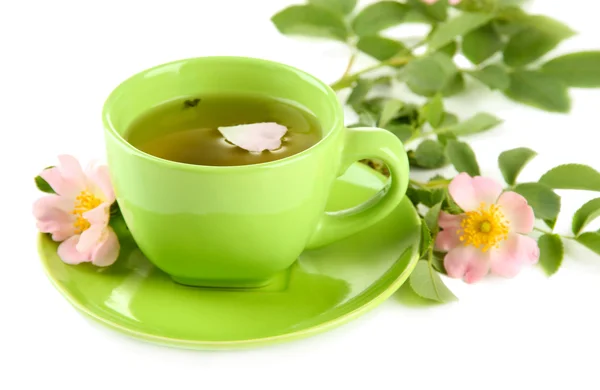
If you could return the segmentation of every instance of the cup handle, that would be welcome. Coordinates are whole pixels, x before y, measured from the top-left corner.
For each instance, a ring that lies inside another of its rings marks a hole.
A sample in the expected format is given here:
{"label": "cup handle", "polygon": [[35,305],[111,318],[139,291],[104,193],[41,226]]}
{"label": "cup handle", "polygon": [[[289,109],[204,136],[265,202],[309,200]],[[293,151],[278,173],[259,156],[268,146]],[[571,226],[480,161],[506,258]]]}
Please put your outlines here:
{"label": "cup handle", "polygon": [[409,166],[407,154],[401,141],[392,133],[383,129],[371,127],[346,128],[346,137],[339,174],[343,174],[355,161],[367,158],[375,158],[384,161],[390,172],[391,179],[387,186],[366,202],[349,209],[333,212],[326,212],[319,222],[306,247],[308,249],[320,247],[353,234],[367,228],[385,217],[396,208],[405,195],[409,179]]}

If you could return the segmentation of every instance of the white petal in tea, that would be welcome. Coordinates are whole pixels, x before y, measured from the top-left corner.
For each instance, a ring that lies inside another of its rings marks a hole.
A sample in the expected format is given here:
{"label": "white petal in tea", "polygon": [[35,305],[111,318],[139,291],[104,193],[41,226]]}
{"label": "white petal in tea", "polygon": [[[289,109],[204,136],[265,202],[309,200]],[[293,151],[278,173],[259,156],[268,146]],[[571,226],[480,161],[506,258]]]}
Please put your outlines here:
{"label": "white petal in tea", "polygon": [[219,132],[224,136],[226,140],[239,147],[252,152],[261,152],[265,150],[275,150],[281,147],[281,140],[287,131],[286,127],[273,122],[248,124],[224,127],[218,127]]}

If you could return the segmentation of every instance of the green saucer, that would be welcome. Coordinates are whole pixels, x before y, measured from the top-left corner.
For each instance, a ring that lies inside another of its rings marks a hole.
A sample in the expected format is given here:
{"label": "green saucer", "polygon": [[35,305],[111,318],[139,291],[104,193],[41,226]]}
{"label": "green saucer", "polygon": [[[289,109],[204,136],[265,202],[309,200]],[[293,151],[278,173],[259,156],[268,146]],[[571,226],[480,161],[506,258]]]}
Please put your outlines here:
{"label": "green saucer", "polygon": [[[420,226],[418,215],[409,200],[405,199],[389,217],[369,229],[332,245],[303,253],[290,270],[266,287],[245,291],[190,287],[177,284],[148,261],[131,240],[122,242],[121,256],[112,267],[98,268],[88,264],[74,266],[63,263],[56,254],[57,244],[46,235],[39,235],[39,250],[45,270],[55,286],[76,309],[98,321],[125,334],[148,341],[179,347],[201,349],[220,349],[256,346],[297,339],[324,331],[347,322],[379,304],[391,295],[407,278],[417,262]],[[331,211],[351,207],[369,198],[382,188],[385,178],[362,164],[355,164],[336,182],[328,207]]]}

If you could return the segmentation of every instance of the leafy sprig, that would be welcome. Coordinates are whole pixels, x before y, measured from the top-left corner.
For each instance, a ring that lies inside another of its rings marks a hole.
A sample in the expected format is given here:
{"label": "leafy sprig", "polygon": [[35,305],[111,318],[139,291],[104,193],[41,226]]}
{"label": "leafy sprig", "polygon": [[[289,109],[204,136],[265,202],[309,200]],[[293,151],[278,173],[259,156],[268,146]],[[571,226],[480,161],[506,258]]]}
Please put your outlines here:
{"label": "leafy sprig", "polygon": [[[490,113],[480,113],[463,120],[445,108],[443,98],[463,93],[467,77],[493,90],[499,90],[510,100],[551,112],[566,113],[571,107],[569,88],[600,88],[600,51],[586,51],[567,54],[547,60],[543,59],[561,42],[573,36],[575,32],[563,23],[547,16],[529,14],[522,9],[520,0],[462,0],[458,6],[450,6],[447,0],[440,0],[430,5],[420,0],[383,0],[357,10],[357,0],[308,0],[306,4],[291,6],[273,16],[272,21],[282,34],[313,36],[337,41],[349,47],[351,54],[344,74],[330,86],[335,90],[352,89],[346,102],[357,113],[358,121],[350,126],[377,126],[389,130],[407,145],[412,168],[434,170],[452,164],[456,171],[479,175],[480,171],[475,154],[463,137],[493,129],[503,121]],[[508,188],[525,197],[534,210],[535,216],[546,228],[538,227],[541,266],[548,275],[555,273],[562,264],[564,240],[576,241],[600,255],[600,231],[584,232],[586,226],[600,215],[600,198],[592,200],[581,207],[573,216],[572,237],[554,234],[554,227],[560,211],[562,201],[556,189],[574,189],[600,192],[600,173],[585,165],[567,164],[551,169],[536,182],[518,183],[519,173],[537,153],[527,148],[517,148],[501,153],[498,158],[499,168]],[[422,218],[421,258],[408,283],[417,294],[432,301],[447,302],[457,299],[444,284],[438,273],[444,273],[443,255],[433,249],[439,228],[437,218],[441,210],[454,214],[462,212],[450,197],[447,188],[450,179],[435,174],[427,183],[411,180],[407,195],[420,210]],[[413,44],[384,36],[384,30],[405,23],[423,23],[430,26],[430,32]],[[418,103],[393,94],[391,85],[403,83],[415,94],[427,98],[425,103]],[[356,56],[363,54],[376,61],[372,66],[353,71]],[[454,60],[461,55],[470,61],[470,67],[462,68]],[[385,96],[371,97],[374,87],[387,89]],[[368,165],[385,172],[385,165],[369,159]]]}

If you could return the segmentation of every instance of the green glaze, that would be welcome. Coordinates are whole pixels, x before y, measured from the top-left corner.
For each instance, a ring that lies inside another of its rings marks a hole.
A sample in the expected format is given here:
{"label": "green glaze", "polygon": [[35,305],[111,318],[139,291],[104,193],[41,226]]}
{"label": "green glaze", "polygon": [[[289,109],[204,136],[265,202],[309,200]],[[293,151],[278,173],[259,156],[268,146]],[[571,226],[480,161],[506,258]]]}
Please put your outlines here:
{"label": "green glaze", "polygon": [[[408,161],[401,142],[390,132],[374,128],[344,129],[342,108],[331,88],[308,74],[288,66],[264,60],[236,57],[207,57],[180,61],[159,66],[135,75],[116,88],[106,102],[103,113],[109,166],[119,205],[135,240],[144,254],[159,268],[183,284],[225,287],[259,287],[286,272],[305,248],[316,248],[348,236],[368,227],[385,217],[399,204],[405,193],[408,180]],[[324,130],[323,139],[314,146],[296,155],[277,161],[255,165],[214,167],[184,164],[165,160],[143,153],[126,142],[122,136],[134,119],[157,104],[177,98],[236,92],[241,93],[256,93],[291,102],[315,114]],[[353,162],[366,157],[383,159],[391,170],[392,183],[371,201],[357,207],[336,213],[323,213],[334,181]]]}
{"label": "green glaze", "polygon": [[[225,289],[189,287],[172,282],[169,277],[150,263],[130,240],[122,240],[122,252],[117,262],[109,268],[99,268],[87,263],[75,266],[64,264],[56,254],[57,244],[46,235],[40,235],[39,249],[46,272],[57,289],[81,312],[100,322],[126,334],[149,341],[179,347],[203,349],[215,349],[249,347],[296,339],[324,331],[351,320],[388,298],[407,278],[417,262],[420,232],[419,217],[411,204],[406,198],[391,214],[371,227],[352,236],[327,246],[304,252],[290,269],[270,285],[249,291]],[[337,210],[352,206],[373,196],[383,185],[384,179],[364,165],[357,164],[352,166],[344,176],[336,181],[327,206],[327,210]]]}

